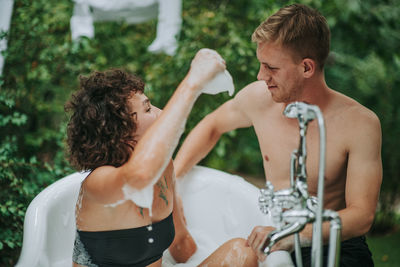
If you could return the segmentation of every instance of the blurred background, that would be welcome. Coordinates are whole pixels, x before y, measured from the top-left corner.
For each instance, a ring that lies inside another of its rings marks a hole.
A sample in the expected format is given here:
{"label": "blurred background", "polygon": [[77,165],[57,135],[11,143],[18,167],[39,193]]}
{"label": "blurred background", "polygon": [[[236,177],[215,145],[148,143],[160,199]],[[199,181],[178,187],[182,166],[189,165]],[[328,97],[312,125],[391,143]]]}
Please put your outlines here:
{"label": "blurred background", "polygon": [[[161,30],[156,28],[161,16],[144,21],[132,23],[122,19],[111,21],[93,21],[93,36],[81,36],[72,40],[70,23],[75,3],[71,0],[14,0],[9,31],[0,31],[0,39],[7,42],[8,48],[1,53],[5,59],[0,84],[0,266],[13,266],[18,258],[22,241],[24,213],[31,200],[48,185],[74,171],[66,161],[65,150],[66,125],[68,117],[64,111],[64,104],[77,88],[79,75],[115,67],[122,68],[143,78],[146,83],[146,93],[155,105],[162,108],[189,68],[191,59],[200,48],[207,47],[217,50],[226,60],[228,70],[232,74],[237,91],[250,82],[255,81],[259,66],[255,54],[256,45],[249,40],[252,32],[263,20],[283,6],[294,1],[250,0],[201,0],[183,0],[181,8],[181,29],[175,33],[177,42],[172,50],[154,49],[154,41]],[[383,135],[382,155],[384,170],[384,178],[375,222],[369,234],[368,242],[373,253],[376,266],[400,266],[399,198],[400,192],[400,43],[400,0],[298,0],[317,9],[327,18],[332,33],[331,54],[326,69],[326,79],[329,86],[355,99],[375,112],[381,120]],[[223,136],[213,151],[200,164],[241,175],[259,187],[264,183],[262,160],[254,130],[251,128],[233,131]],[[226,93],[215,96],[202,95],[191,113],[182,142],[189,131],[207,114],[230,98]]]}

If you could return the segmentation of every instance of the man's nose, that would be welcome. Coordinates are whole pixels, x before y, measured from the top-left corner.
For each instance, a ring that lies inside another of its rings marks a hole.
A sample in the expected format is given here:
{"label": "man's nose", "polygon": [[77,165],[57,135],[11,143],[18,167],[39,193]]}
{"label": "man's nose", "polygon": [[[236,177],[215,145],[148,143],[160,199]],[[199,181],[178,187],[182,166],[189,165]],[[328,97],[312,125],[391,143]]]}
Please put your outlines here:
{"label": "man's nose", "polygon": [[260,67],[259,71],[257,75],[257,80],[261,80],[259,81],[263,80],[267,81],[271,78],[270,74],[266,71],[264,70]]}
{"label": "man's nose", "polygon": [[257,80],[261,81],[262,80],[262,76],[261,69],[260,69],[257,75]]}

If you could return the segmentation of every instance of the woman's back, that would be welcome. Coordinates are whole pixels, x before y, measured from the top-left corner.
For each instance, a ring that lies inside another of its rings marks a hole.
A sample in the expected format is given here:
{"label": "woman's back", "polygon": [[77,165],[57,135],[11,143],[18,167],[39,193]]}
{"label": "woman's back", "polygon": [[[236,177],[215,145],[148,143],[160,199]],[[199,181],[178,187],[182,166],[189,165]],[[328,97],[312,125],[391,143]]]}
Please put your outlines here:
{"label": "woman's back", "polygon": [[154,191],[153,196],[152,211],[152,216],[149,215],[150,210],[140,207],[130,200],[125,199],[124,193],[117,190],[109,189],[110,194],[116,194],[116,196],[109,196],[110,199],[117,199],[110,203],[99,202],[88,192],[87,184],[96,184],[96,182],[86,183],[89,179],[95,180],[97,177],[93,175],[103,175],[101,168],[114,168],[112,167],[101,167],[87,177],[83,183],[76,207],[76,217],[77,229],[84,231],[102,231],[124,229],[134,228],[143,226],[160,221],[168,216],[172,212],[173,204],[173,186],[172,179],[173,167],[172,160],[159,180],[153,187]]}
{"label": "woman's back", "polygon": [[[172,179],[173,167],[172,160],[159,180],[154,186],[152,209],[150,214],[150,210],[140,207],[129,199],[121,199],[113,203],[100,203],[93,197],[84,190],[90,190],[83,181],[76,208],[76,214],[77,230],[73,256],[74,262],[78,262],[87,266],[146,266],[160,259],[164,250],[168,248],[172,242],[175,234],[172,214],[173,202],[173,186]],[[114,168],[106,166],[97,169],[86,178],[92,180],[89,185],[97,184],[95,180],[103,178],[98,176],[110,174],[111,169],[105,170],[101,168]],[[109,193],[117,194],[121,197],[117,190],[110,189]],[[115,197],[109,195],[109,200]]]}

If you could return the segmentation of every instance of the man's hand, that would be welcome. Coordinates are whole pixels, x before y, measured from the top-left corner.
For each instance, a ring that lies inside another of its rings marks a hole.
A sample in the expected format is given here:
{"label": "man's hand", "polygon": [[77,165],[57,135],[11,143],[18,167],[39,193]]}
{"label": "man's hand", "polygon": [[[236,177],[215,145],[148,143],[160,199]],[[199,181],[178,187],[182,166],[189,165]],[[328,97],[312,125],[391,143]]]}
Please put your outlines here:
{"label": "man's hand", "polygon": [[[258,260],[262,262],[266,259],[266,255],[261,251],[261,247],[262,247],[269,233],[275,230],[275,227],[265,226],[256,226],[251,233],[247,240],[247,244],[251,247],[256,254],[258,258]],[[271,252],[279,250],[285,250],[291,253],[294,249],[294,236],[290,235],[273,245]]]}

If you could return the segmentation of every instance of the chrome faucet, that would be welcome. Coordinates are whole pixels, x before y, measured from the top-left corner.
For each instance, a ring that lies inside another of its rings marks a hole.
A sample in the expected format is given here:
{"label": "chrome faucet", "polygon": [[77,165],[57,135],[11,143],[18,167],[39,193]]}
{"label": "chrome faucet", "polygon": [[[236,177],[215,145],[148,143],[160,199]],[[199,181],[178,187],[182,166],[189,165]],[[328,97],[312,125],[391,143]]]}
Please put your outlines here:
{"label": "chrome faucet", "polygon": [[[271,216],[274,226],[277,228],[269,234],[260,249],[265,254],[269,254],[273,245],[284,237],[294,234],[295,238],[295,246],[296,266],[302,267],[300,239],[299,232],[303,230],[307,223],[313,223],[313,228],[311,258],[311,267],[322,267],[322,221],[330,221],[330,229],[328,263],[328,267],[339,267],[340,247],[341,221],[337,212],[323,209],[323,197],[326,149],[326,137],[324,121],[322,114],[318,106],[308,104],[301,102],[295,102],[287,105],[283,113],[287,118],[297,118],[299,123],[300,140],[298,148],[293,151],[291,155],[290,170],[290,188],[282,189],[275,192],[272,183],[267,180],[265,188],[261,189],[261,195],[259,198],[259,205],[262,212]],[[306,146],[306,136],[308,123],[317,118],[318,123],[320,140],[319,149],[319,159],[318,188],[317,197],[309,196],[308,191],[306,164],[307,153]]]}

